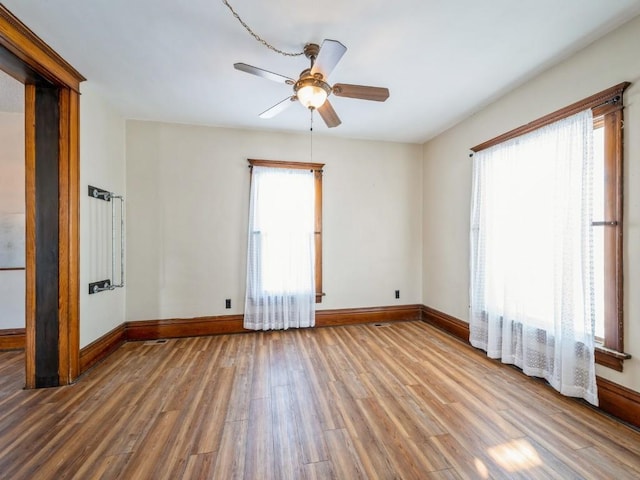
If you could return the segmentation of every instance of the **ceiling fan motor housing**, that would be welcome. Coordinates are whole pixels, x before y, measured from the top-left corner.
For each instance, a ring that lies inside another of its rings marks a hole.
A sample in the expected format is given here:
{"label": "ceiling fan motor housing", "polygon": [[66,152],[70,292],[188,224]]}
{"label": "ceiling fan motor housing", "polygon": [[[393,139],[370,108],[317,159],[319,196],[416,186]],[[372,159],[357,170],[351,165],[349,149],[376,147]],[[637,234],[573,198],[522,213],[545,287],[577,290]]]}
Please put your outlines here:
{"label": "ceiling fan motor housing", "polygon": [[331,87],[328,83],[323,80],[322,74],[318,73],[311,76],[310,69],[305,69],[300,75],[299,79],[295,83],[293,88],[296,93],[303,87],[308,86],[319,87],[326,91],[328,96],[331,92]]}
{"label": "ceiling fan motor housing", "polygon": [[[293,87],[295,95],[302,104],[307,108],[316,108],[322,104],[326,98],[330,95],[332,90],[330,85],[323,80],[322,74],[318,73],[312,76],[310,69],[306,69],[301,74],[299,80],[296,81]],[[318,96],[322,99],[316,101],[320,104],[314,104],[313,97],[317,98]]]}

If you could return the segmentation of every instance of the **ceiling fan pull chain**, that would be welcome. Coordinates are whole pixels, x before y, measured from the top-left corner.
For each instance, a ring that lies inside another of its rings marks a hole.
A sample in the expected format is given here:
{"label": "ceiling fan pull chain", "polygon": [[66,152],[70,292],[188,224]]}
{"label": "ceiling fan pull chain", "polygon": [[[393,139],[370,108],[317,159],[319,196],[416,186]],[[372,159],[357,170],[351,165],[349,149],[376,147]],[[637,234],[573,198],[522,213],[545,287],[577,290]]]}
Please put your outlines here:
{"label": "ceiling fan pull chain", "polygon": [[315,109],[311,108],[310,109],[310,158],[310,162],[313,163],[313,113]]}
{"label": "ceiling fan pull chain", "polygon": [[222,0],[225,5],[227,6],[234,16],[241,24],[254,38],[265,46],[269,49],[275,52],[285,56],[299,56],[304,55],[304,51],[302,52],[286,52],[279,49],[270,44],[263,39],[252,30],[241,18],[235,11],[231,5],[229,4],[227,0]]}

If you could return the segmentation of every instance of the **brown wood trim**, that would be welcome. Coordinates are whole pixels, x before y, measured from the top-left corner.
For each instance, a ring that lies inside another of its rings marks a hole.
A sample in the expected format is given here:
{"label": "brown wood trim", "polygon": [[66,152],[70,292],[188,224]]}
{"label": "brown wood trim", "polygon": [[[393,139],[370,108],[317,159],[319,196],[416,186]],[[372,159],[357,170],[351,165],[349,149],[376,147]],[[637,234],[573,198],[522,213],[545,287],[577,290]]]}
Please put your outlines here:
{"label": "brown wood trim", "polygon": [[559,120],[578,113],[589,108],[593,108],[601,105],[618,95],[622,95],[623,91],[631,84],[628,82],[623,82],[572,104],[535,120],[484,142],[471,148],[472,152],[477,152],[522,135],[531,132],[544,126]]}
{"label": "brown wood trim", "polygon": [[25,283],[26,296],[25,311],[25,323],[26,327],[25,340],[25,388],[35,388],[35,365],[36,287],[36,197],[35,167],[36,159],[35,136],[35,105],[36,89],[35,85],[25,85],[25,203],[26,209],[25,232],[25,260],[26,264]]}
{"label": "brown wood trim", "polygon": [[69,365],[68,378],[71,383],[80,373],[80,212],[80,94],[70,89],[69,94],[69,128],[67,141],[69,161],[68,176],[68,223],[66,227],[69,244],[68,249],[68,287],[67,298],[69,303],[68,312],[68,325]]}
{"label": "brown wood trim", "polygon": [[[59,116],[58,141],[58,176],[59,180],[58,195],[58,284],[60,300],[58,304],[58,314],[60,319],[68,318],[69,303],[68,298],[61,297],[68,294],[69,278],[69,232],[68,228],[69,220],[69,148],[68,144],[69,126],[69,88],[58,91]],[[58,381],[64,386],[72,381],[68,376],[69,370],[69,322],[61,321],[58,330]]]}
{"label": "brown wood trim", "polygon": [[253,159],[248,159],[248,163],[252,166],[263,166],[275,168],[307,169],[317,171],[322,170],[325,164],[317,163],[302,162],[280,161],[269,160]]}
{"label": "brown wood trim", "polygon": [[83,373],[96,364],[104,359],[120,347],[127,340],[126,335],[126,329],[125,324],[121,324],[85,347],[80,350],[79,359],[79,365],[80,373]]}
{"label": "brown wood trim", "polygon": [[[0,3],[0,45],[8,50],[23,62],[45,78],[57,85],[63,85],[79,93],[79,84],[86,79],[18,19]],[[25,78],[18,78],[21,82],[25,83]]]}
{"label": "brown wood trim", "polygon": [[78,231],[79,219],[78,211],[79,201],[79,95],[70,89],[61,89],[59,99],[60,108],[59,149],[59,256],[59,285],[61,300],[59,310],[60,319],[67,319],[61,322],[59,333],[59,375],[61,384],[69,384],[80,374],[79,331],[79,235]]}
{"label": "brown wood trim", "polygon": [[617,357],[608,353],[607,351],[601,350],[596,347],[595,352],[595,359],[596,363],[620,372],[624,371],[623,370],[623,359]]}
{"label": "brown wood trim", "polygon": [[[640,393],[634,391],[598,376],[596,377],[598,390],[599,406],[601,410],[635,426],[640,428]],[[422,320],[440,328],[451,335],[460,339],[469,345],[469,328],[468,323],[454,317],[438,310],[422,305]],[[598,364],[598,357],[604,352],[596,350],[596,361]]]}
{"label": "brown wood trim", "polygon": [[0,350],[24,349],[25,345],[25,328],[17,328],[15,329],[4,329],[0,330]]}
{"label": "brown wood trim", "polygon": [[134,321],[126,322],[126,336],[127,340],[137,341],[142,340],[153,340],[165,338],[175,338],[223,334],[249,332],[250,330],[243,329],[243,315],[225,315],[223,316],[215,316],[180,319],[172,319],[141,321]]}
{"label": "brown wood trim", "polygon": [[595,345],[595,359],[596,363],[607,367],[622,373],[624,360],[631,358],[631,355],[614,350],[599,345]]}
{"label": "brown wood trim", "polygon": [[616,416],[626,422],[640,428],[640,393],[634,391],[620,385],[598,376],[597,380],[599,403],[599,408],[606,412]]}
{"label": "brown wood trim", "polygon": [[422,315],[422,320],[441,329],[462,340],[468,343],[469,339],[469,327],[468,323],[454,317],[445,313],[424,305],[421,307]]}
{"label": "brown wood trim", "polygon": [[322,177],[323,173],[321,169],[314,171],[315,208],[314,231],[315,271],[315,299],[316,303],[322,303],[323,287],[323,264],[322,260],[323,252],[323,239],[322,200],[323,196]]}
{"label": "brown wood trim", "polygon": [[416,320],[421,318],[421,309],[420,305],[403,305],[399,306],[388,306],[359,308],[324,310],[316,310],[316,327],[338,326],[367,323],[399,321]]}
{"label": "brown wood trim", "polygon": [[0,271],[21,271],[26,270],[26,267],[0,267]]}
{"label": "brown wood trim", "polygon": [[611,350],[624,351],[623,298],[623,113],[621,109],[604,115],[604,132],[605,188],[606,196],[604,204],[604,217],[610,221],[617,221],[617,226],[606,228],[604,232],[605,264],[605,333],[604,347]]}

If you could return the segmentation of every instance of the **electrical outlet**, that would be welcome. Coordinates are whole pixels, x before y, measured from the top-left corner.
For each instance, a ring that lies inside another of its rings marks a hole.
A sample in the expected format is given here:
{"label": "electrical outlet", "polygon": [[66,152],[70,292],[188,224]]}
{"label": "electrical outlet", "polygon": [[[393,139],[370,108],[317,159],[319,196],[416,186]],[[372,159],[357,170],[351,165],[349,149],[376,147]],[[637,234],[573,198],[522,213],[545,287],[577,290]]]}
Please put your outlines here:
{"label": "electrical outlet", "polygon": [[231,307],[231,299],[226,299],[225,302],[225,307],[226,309],[230,309]]}
{"label": "electrical outlet", "polygon": [[400,290],[395,290],[395,298],[398,299],[400,298]]}

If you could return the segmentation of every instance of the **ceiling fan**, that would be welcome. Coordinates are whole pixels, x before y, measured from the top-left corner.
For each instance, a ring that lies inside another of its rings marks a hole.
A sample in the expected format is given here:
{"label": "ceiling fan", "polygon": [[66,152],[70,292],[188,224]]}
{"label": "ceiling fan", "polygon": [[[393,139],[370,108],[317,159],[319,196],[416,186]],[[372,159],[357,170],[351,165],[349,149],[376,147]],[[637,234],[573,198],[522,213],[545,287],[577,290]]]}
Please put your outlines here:
{"label": "ceiling fan", "polygon": [[338,41],[325,39],[320,47],[316,44],[307,44],[304,48],[304,54],[309,59],[311,64],[310,68],[303,70],[297,80],[259,68],[243,63],[235,63],[234,67],[238,70],[278,82],[293,86],[293,94],[260,114],[260,118],[271,118],[288,108],[293,102],[298,101],[305,107],[313,110],[317,110],[326,124],[330,128],[340,125],[341,121],[327,98],[330,95],[383,102],[390,96],[387,88],[337,83],[331,86],[327,82],[329,76],[346,51],[346,47]]}

